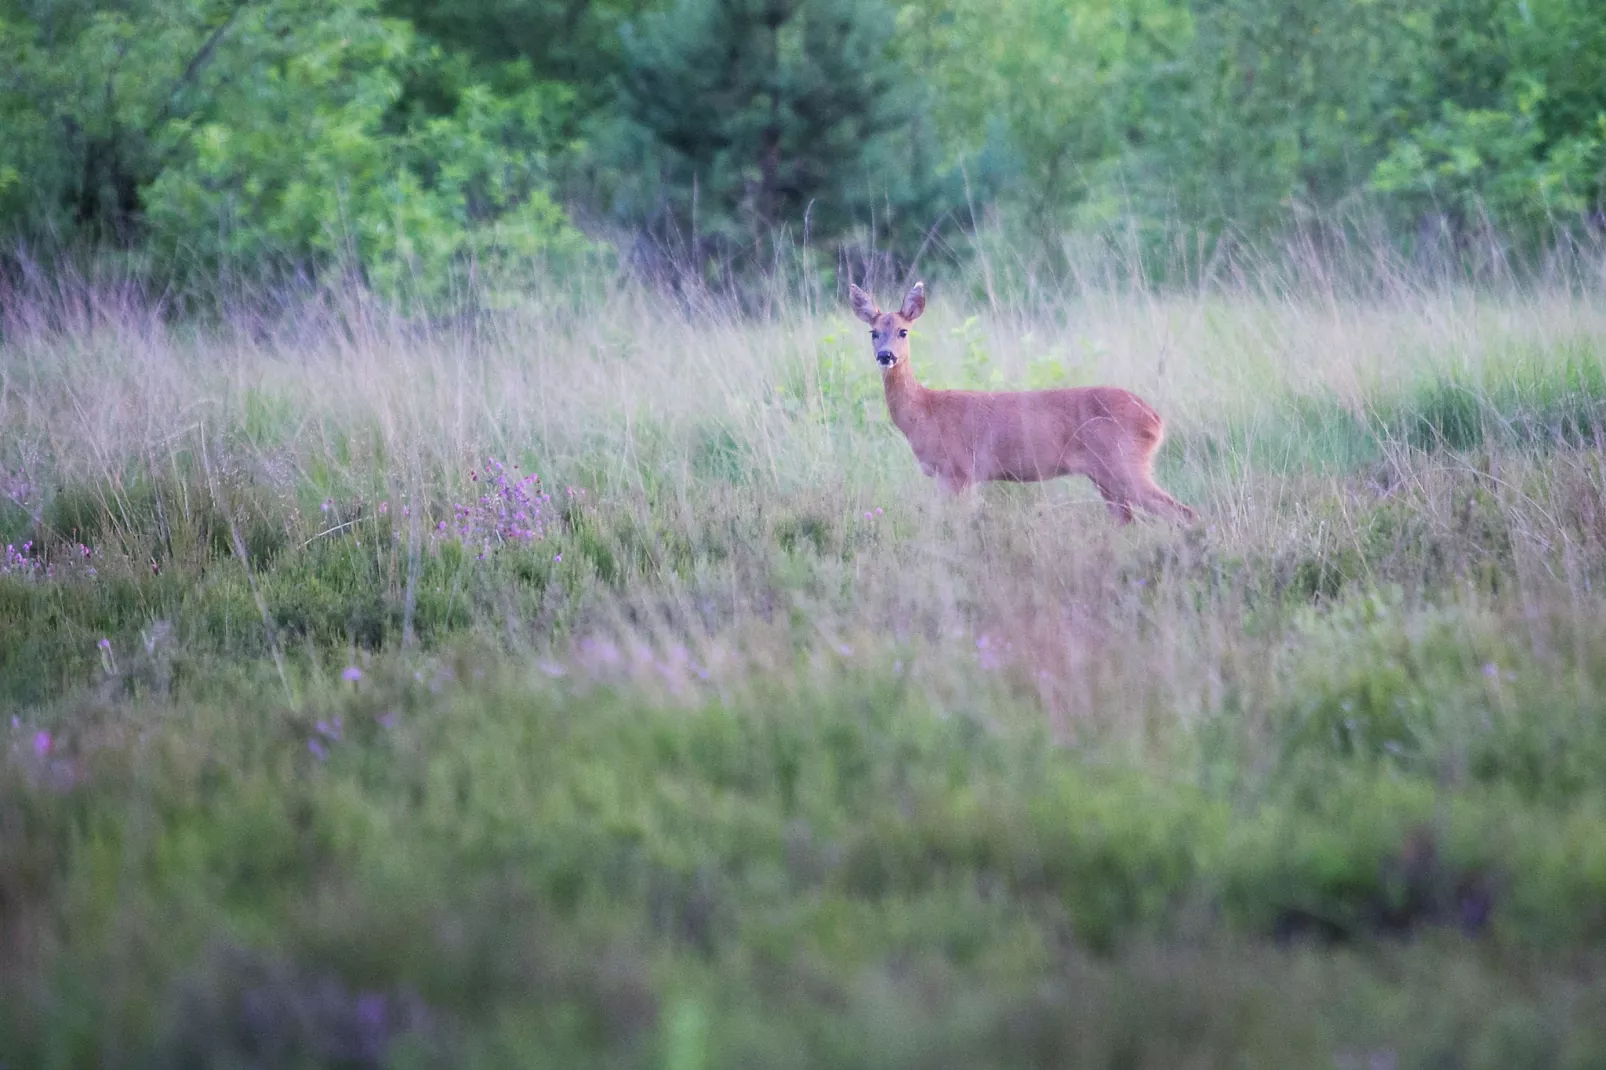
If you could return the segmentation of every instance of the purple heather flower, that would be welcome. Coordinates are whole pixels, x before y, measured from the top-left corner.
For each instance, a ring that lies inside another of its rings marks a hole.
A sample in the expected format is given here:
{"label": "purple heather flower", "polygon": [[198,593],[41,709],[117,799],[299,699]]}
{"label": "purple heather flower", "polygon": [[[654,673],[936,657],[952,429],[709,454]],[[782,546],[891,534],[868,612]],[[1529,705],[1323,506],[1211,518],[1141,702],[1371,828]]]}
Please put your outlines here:
{"label": "purple heather flower", "polygon": [[33,748],[35,755],[42,758],[48,755],[52,748],[53,742],[51,734],[47,731],[42,730],[35,733],[33,740]]}
{"label": "purple heather flower", "polygon": [[363,675],[362,671],[357,667],[353,665],[345,668],[342,673],[342,680],[354,683],[360,680]]}
{"label": "purple heather flower", "polygon": [[328,756],[327,749],[323,746],[321,742],[315,739],[309,739],[307,742],[308,748],[312,755],[320,761],[326,761]]}
{"label": "purple heather flower", "polygon": [[366,993],[358,996],[355,1009],[358,1020],[367,1028],[376,1030],[384,1026],[387,1010],[385,996],[378,994]]}
{"label": "purple heather flower", "polygon": [[111,649],[111,644],[108,638],[101,638],[97,644],[98,649],[104,652],[109,652]]}

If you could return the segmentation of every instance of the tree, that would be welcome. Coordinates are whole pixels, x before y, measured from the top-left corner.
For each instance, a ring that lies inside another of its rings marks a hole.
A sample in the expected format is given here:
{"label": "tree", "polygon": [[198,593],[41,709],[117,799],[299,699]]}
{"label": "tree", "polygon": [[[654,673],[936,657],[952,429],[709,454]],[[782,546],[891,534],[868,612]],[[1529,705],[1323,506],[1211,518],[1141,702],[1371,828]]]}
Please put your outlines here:
{"label": "tree", "polygon": [[1481,3],[1480,18],[1465,24],[1443,23],[1440,38],[1444,63],[1442,103],[1394,143],[1372,174],[1371,185],[1408,224],[1435,223],[1453,238],[1491,225],[1508,236],[1530,241],[1552,238],[1558,228],[1606,225],[1606,26],[1591,0],[1537,0],[1512,7],[1491,5],[1489,0],[1445,0],[1456,8]]}
{"label": "tree", "polygon": [[421,70],[451,71],[450,57],[420,41],[407,22],[380,16],[374,0],[133,0],[117,10],[94,4],[39,3],[31,7],[0,6],[1,137],[18,148],[16,163],[0,170],[0,236],[88,240],[151,253],[163,269],[202,281],[219,273],[316,273],[335,265],[360,271],[381,288],[439,289],[465,261],[503,263],[581,246],[579,237],[547,192],[546,160],[556,143],[554,118],[567,106],[564,90],[535,81],[527,69],[510,72],[497,92],[472,82],[453,82],[447,115],[405,114],[397,108],[405,81]]}
{"label": "tree", "polygon": [[1111,174],[1128,147],[1128,138],[1150,104],[1145,85],[1184,43],[1188,27],[1186,12],[1173,0],[1009,0],[942,0],[937,5],[909,8],[910,38],[941,93],[941,124],[945,146],[965,160],[984,191],[1002,190],[1028,231],[1056,243],[1063,229],[1105,221],[1122,210],[1108,200],[1115,189]]}
{"label": "tree", "polygon": [[891,50],[893,15],[879,0],[679,0],[671,10],[626,27],[620,98],[623,112],[640,134],[655,173],[624,192],[637,198],[624,213],[688,242],[699,257],[761,247],[782,226],[807,227],[812,238],[830,240],[873,225],[875,238],[902,244],[907,252],[941,213],[945,189],[920,109],[924,88]]}
{"label": "tree", "polygon": [[645,8],[647,0],[386,0],[385,9],[409,20],[422,33],[450,49],[462,51],[478,63],[493,65],[517,61],[526,62],[537,79],[565,84],[573,91],[582,112],[590,112],[610,103],[612,78],[618,73],[621,61],[620,26]]}

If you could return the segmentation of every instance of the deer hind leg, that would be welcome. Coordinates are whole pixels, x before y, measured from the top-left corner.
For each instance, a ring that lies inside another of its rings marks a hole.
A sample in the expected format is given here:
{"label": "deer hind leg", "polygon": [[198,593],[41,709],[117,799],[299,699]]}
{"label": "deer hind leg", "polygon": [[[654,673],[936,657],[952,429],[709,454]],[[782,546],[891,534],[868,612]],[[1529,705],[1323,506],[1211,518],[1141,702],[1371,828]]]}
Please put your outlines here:
{"label": "deer hind leg", "polygon": [[1132,501],[1149,512],[1157,515],[1173,517],[1191,523],[1196,519],[1196,513],[1192,508],[1178,501],[1157,485],[1148,473],[1140,473],[1132,481]]}
{"label": "deer hind leg", "polygon": [[1102,473],[1091,478],[1102,497],[1111,516],[1123,525],[1132,523],[1134,518],[1132,507],[1132,496],[1122,481],[1110,474]]}
{"label": "deer hind leg", "polygon": [[1112,515],[1123,525],[1133,521],[1133,507],[1140,508],[1149,513],[1192,522],[1196,516],[1194,510],[1175,499],[1157,485],[1147,471],[1140,469],[1125,471],[1109,467],[1092,476]]}

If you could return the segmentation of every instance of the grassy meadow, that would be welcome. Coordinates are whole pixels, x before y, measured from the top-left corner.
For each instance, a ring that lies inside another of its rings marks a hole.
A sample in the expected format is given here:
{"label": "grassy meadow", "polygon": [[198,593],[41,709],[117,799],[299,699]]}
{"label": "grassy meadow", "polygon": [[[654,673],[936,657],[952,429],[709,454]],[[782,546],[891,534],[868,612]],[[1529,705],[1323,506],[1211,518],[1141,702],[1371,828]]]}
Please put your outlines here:
{"label": "grassy meadow", "polygon": [[1606,309],[1597,280],[1472,289],[1397,277],[1359,293],[1319,279],[1182,292],[1092,284],[1009,303],[938,285],[914,335],[914,369],[929,386],[1125,385],[1167,416],[1158,482],[1201,513],[1197,526],[1114,525],[1086,480],[984,488],[967,501],[942,500],[886,416],[867,339],[842,300],[802,290],[741,314],[619,286],[533,297],[504,313],[421,325],[352,299],[179,326],[115,286],[33,290],[9,308],[0,347],[0,888],[0,1065],[8,1067],[1239,1067],[1606,1068]]}

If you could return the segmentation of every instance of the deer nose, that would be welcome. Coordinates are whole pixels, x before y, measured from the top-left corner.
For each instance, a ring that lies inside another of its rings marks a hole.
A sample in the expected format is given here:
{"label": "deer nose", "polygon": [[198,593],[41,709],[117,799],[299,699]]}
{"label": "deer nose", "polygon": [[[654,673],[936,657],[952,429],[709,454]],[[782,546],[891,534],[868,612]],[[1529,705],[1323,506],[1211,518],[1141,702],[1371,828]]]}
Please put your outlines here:
{"label": "deer nose", "polygon": [[879,349],[876,354],[878,360],[886,361],[890,361],[894,359],[894,355],[890,349]]}

